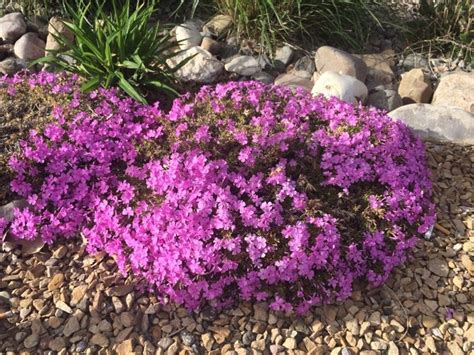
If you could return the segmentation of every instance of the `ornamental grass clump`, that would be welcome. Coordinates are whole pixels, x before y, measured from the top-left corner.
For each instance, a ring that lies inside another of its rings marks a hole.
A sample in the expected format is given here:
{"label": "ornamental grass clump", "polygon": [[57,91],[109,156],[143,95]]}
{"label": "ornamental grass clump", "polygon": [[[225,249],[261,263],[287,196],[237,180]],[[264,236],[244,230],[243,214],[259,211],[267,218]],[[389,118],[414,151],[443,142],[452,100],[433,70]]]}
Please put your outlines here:
{"label": "ornamental grass clump", "polygon": [[375,286],[382,284],[396,266],[404,263],[418,238],[434,224],[434,209],[423,144],[401,123],[392,121],[381,111],[353,106],[335,99],[314,98],[305,92],[253,82],[231,82],[213,87],[204,87],[194,96],[187,95],[175,100],[169,113],[162,113],[158,106],[146,106],[121,97],[113,90],[95,90],[88,98],[91,102],[88,110],[58,106],[53,113],[56,120],[41,131],[32,131],[20,154],[11,159],[10,164],[16,175],[11,188],[29,201],[30,208],[17,212],[10,228],[12,234],[21,238],[43,237],[48,243],[60,238],[84,235],[89,253],[104,251],[114,257],[121,271],[143,278],[163,302],[172,301],[193,309],[208,303],[217,307],[227,306],[237,300],[266,300],[274,310],[307,312],[311,306],[341,300],[350,296],[355,280],[365,280]]}

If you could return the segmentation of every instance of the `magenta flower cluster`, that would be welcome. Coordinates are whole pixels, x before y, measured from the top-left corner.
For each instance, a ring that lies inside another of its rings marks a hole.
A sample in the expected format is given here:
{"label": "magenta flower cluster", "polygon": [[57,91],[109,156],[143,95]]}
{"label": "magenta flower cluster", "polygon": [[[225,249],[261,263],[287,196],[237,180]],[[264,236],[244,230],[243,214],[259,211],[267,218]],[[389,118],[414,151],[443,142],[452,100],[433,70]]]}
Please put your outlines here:
{"label": "magenta flower cluster", "polygon": [[39,236],[48,242],[83,234],[89,252],[104,251],[115,258],[121,271],[143,277],[163,301],[173,301],[194,309],[207,302],[217,307],[227,306],[236,300],[267,300],[275,310],[305,312],[312,306],[350,297],[355,280],[365,280],[376,286],[384,282],[396,266],[404,262],[420,236],[434,224],[434,207],[431,201],[431,184],[425,161],[424,146],[403,124],[389,120],[382,111],[353,106],[335,99],[313,98],[306,92],[252,82],[232,82],[202,89],[195,95],[187,95],[175,100],[169,112],[163,113],[157,105],[145,106],[121,97],[115,90],[99,90],[82,97],[52,74],[41,73],[23,81],[9,82],[9,92],[15,93],[15,85],[41,86],[46,92],[61,90],[71,96],[70,104],[53,109],[53,121],[40,132],[32,131],[19,155],[11,158],[10,165],[16,174],[11,188],[28,201],[30,208],[17,211],[9,230],[17,237],[29,239]]}

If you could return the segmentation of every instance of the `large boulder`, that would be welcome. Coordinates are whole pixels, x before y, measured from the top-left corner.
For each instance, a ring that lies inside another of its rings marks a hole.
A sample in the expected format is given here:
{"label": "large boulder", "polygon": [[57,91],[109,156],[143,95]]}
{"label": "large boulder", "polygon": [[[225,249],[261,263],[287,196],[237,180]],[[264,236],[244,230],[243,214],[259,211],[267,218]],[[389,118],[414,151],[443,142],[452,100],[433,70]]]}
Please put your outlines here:
{"label": "large boulder", "polygon": [[257,60],[253,56],[245,55],[235,57],[227,63],[226,62],[225,67],[226,71],[236,73],[243,76],[250,76],[259,72],[262,70],[262,67]]}
{"label": "large boulder", "polygon": [[39,38],[38,34],[31,32],[25,34],[16,41],[14,47],[14,52],[17,57],[24,60],[29,61],[35,60],[44,56],[45,54],[45,42]]}
{"label": "large boulder", "polygon": [[202,38],[200,31],[200,24],[196,21],[188,21],[176,27],[175,32],[176,41],[177,41],[180,48],[184,50],[191,48],[195,46],[199,46],[201,44]]}
{"label": "large boulder", "polygon": [[167,60],[167,64],[171,67],[175,67],[184,60],[192,57],[189,61],[177,70],[176,74],[178,78],[186,82],[192,81],[200,83],[211,83],[215,81],[223,71],[224,65],[207,51],[197,46],[196,46],[179,53],[175,56]]}
{"label": "large boulder", "polygon": [[46,42],[46,48],[45,46],[46,51],[56,51],[61,49],[61,45],[55,37],[61,37],[68,42],[71,43],[74,41],[74,35],[65,25],[62,19],[58,17],[52,17],[49,22],[48,29],[48,34]]}
{"label": "large boulder", "polygon": [[9,43],[13,43],[25,33],[27,29],[27,26],[23,14],[18,12],[14,12],[16,13],[11,13],[4,16],[0,18],[0,38],[5,42]]}
{"label": "large boulder", "polygon": [[406,124],[417,134],[423,138],[441,141],[446,141],[464,144],[474,144],[474,115],[464,110],[457,108],[441,106],[437,106],[429,104],[410,104],[399,108],[389,113],[390,117],[402,121]]}
{"label": "large boulder", "polygon": [[311,92],[314,96],[322,94],[327,97],[335,96],[344,101],[355,104],[360,101],[364,102],[367,98],[368,92],[367,88],[364,83],[352,76],[340,74],[335,72],[328,71],[323,73],[315,83]]}
{"label": "large boulder", "polygon": [[315,62],[317,71],[321,73],[329,71],[352,76],[363,82],[365,81],[367,73],[367,66],[363,60],[353,55],[333,47],[327,46],[322,46],[317,51],[315,55]]}
{"label": "large boulder", "polygon": [[442,77],[433,97],[432,104],[434,105],[449,106],[460,108],[470,112],[474,114],[474,73],[470,73],[458,71],[448,74]]}
{"label": "large boulder", "polygon": [[403,75],[399,87],[398,92],[402,98],[404,104],[419,103],[429,103],[433,93],[432,87],[430,81],[424,73],[422,69],[413,69]]}

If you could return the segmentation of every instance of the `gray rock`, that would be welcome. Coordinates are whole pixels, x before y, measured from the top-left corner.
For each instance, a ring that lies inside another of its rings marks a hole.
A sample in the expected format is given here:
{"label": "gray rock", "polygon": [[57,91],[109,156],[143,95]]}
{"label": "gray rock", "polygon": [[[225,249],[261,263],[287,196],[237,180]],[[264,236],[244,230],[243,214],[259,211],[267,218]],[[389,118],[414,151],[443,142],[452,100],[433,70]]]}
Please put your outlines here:
{"label": "gray rock", "polygon": [[176,41],[177,41],[180,48],[184,50],[201,45],[202,37],[200,33],[200,26],[198,21],[188,21],[176,27],[175,32]]}
{"label": "gray rock", "polygon": [[0,207],[0,218],[4,219],[5,221],[10,222],[13,220],[14,214],[14,210],[18,208],[19,209],[21,209],[27,206],[27,204],[25,200],[21,199],[22,200],[15,200],[7,204]]}
{"label": "gray rock", "polygon": [[224,65],[227,72],[233,72],[243,76],[250,76],[258,72],[262,69],[260,65],[256,59],[252,56],[243,55],[245,56],[238,56],[234,58]]}
{"label": "gray rock", "polygon": [[395,58],[395,54],[393,50],[389,50],[381,53],[371,54],[366,54],[358,56],[363,60],[367,66],[367,76],[365,82],[369,90],[376,87],[380,85],[388,85],[392,83],[395,79],[395,75],[391,68],[394,63],[393,60]]}
{"label": "gray rock", "polygon": [[329,46],[323,46],[318,49],[315,55],[315,61],[317,72],[323,73],[330,71],[346,75],[352,76],[363,82],[365,81],[367,73],[367,67],[364,61],[351,54]]}
{"label": "gray rock", "polygon": [[290,47],[286,45],[287,46],[280,47],[276,49],[274,60],[274,64],[275,68],[280,69],[284,69],[290,62],[293,56],[294,52],[294,50]]}
{"label": "gray rock", "polygon": [[27,29],[27,26],[23,15],[19,12],[15,12],[6,15],[0,18],[0,37],[4,42],[13,43],[25,33]]}
{"label": "gray rock", "polygon": [[172,67],[176,66],[184,60],[190,57],[193,57],[186,64],[179,68],[176,72],[177,77],[185,82],[192,81],[200,83],[210,83],[216,80],[222,72],[224,68],[224,65],[207,51],[197,46],[196,46],[181,52],[174,57],[167,60],[167,64]]}
{"label": "gray rock", "polygon": [[251,76],[252,80],[256,80],[266,84],[270,84],[273,83],[273,76],[265,72],[261,71]]}
{"label": "gray rock", "polygon": [[17,72],[27,67],[27,62],[21,59],[13,57],[9,57],[0,62],[0,73],[10,75],[12,75]]}
{"label": "gray rock", "polygon": [[281,85],[286,86],[292,88],[296,88],[300,87],[310,92],[313,87],[313,83],[311,80],[289,73],[285,73],[280,75],[275,79],[274,85]]}
{"label": "gray rock", "polygon": [[38,34],[31,32],[25,34],[19,39],[15,43],[14,48],[14,52],[17,57],[24,60],[29,61],[35,60],[44,56],[45,54],[45,42],[39,38]]}
{"label": "gray rock", "polygon": [[369,94],[367,101],[367,106],[373,106],[380,109],[390,112],[403,105],[402,99],[398,93],[394,90],[377,90],[374,92]]}
{"label": "gray rock", "polygon": [[410,53],[403,59],[402,64],[403,68],[407,71],[412,70],[410,69],[418,68],[429,69],[429,63],[427,59],[423,56],[420,54],[414,53]]}
{"label": "gray rock", "polygon": [[462,109],[426,104],[410,104],[399,108],[389,113],[390,117],[400,120],[409,126],[420,137],[438,141],[446,141],[463,144],[474,144],[474,115]]}
{"label": "gray rock", "polygon": [[221,52],[223,47],[221,43],[207,36],[202,38],[202,43],[201,41],[200,47],[214,55],[219,55]]}
{"label": "gray rock", "polygon": [[455,72],[442,76],[433,96],[432,104],[435,105],[456,107],[474,113],[474,72],[469,72],[455,71]]}
{"label": "gray rock", "polygon": [[337,72],[325,71],[316,82],[311,92],[314,95],[319,95],[321,94],[327,97],[335,96],[344,101],[355,104],[360,101],[364,102],[368,95],[368,90],[364,83],[352,76],[340,74],[336,73]]}
{"label": "gray rock", "polygon": [[307,56],[303,56],[296,61],[292,70],[292,73],[296,75],[307,79],[311,79],[312,76],[316,69],[315,66],[314,62],[311,57]]}

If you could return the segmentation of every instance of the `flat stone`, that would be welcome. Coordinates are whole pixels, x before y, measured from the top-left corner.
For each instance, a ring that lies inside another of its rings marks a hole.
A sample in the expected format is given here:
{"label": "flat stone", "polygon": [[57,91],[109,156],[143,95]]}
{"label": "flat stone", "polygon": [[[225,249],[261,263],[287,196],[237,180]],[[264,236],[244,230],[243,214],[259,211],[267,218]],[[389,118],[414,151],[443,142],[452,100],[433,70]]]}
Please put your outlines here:
{"label": "flat stone", "polygon": [[66,343],[65,339],[61,337],[58,337],[51,340],[48,345],[51,350],[58,352],[64,350],[66,347]]}
{"label": "flat stone", "polygon": [[258,321],[267,322],[268,318],[268,305],[265,303],[257,303],[253,305],[254,313],[253,318]]}
{"label": "flat stone", "polygon": [[469,112],[474,113],[474,72],[469,72],[455,71],[455,72],[442,76],[438,85],[434,93],[432,103],[433,105],[448,106],[459,108]]}
{"label": "flat stone", "polygon": [[461,144],[474,144],[474,115],[461,109],[425,104],[410,104],[399,108],[389,113],[390,117],[400,120],[406,124],[418,135],[422,138],[438,141],[446,141]]}
{"label": "flat stone", "polygon": [[9,57],[2,61],[0,61],[0,72],[1,74],[12,75],[27,67],[28,63],[25,61],[21,59],[13,57]]}
{"label": "flat stone", "polygon": [[133,341],[132,339],[129,339],[125,340],[118,345],[115,350],[117,354],[118,355],[128,355],[133,353]]}
{"label": "flat stone", "polygon": [[39,341],[39,335],[35,333],[32,334],[24,339],[23,346],[24,344],[25,348],[32,348],[38,345]]}
{"label": "flat stone", "polygon": [[98,334],[94,334],[90,339],[90,343],[104,348],[108,346],[109,344],[109,339],[104,335],[100,333],[96,333]]}
{"label": "flat stone", "polygon": [[217,15],[216,15],[209,20],[203,27],[204,32],[208,32],[217,37],[218,37],[224,34],[229,30],[232,25],[232,17],[228,15],[221,14]]}
{"label": "flat stone", "polygon": [[292,350],[297,348],[297,343],[295,339],[293,338],[286,338],[282,345],[287,349]]}
{"label": "flat stone", "polygon": [[71,306],[75,306],[76,305],[82,300],[86,293],[88,288],[88,285],[83,284],[85,285],[80,285],[75,287],[72,292],[71,295],[71,300],[70,302]]}
{"label": "flat stone", "polygon": [[252,56],[246,55],[238,56],[234,58],[224,65],[226,71],[236,73],[243,76],[250,76],[258,72],[262,69],[260,65],[257,60]]}
{"label": "flat stone", "polygon": [[67,337],[69,337],[76,332],[80,330],[80,325],[78,319],[74,316],[73,316],[69,318],[65,325],[63,330],[63,334]]}
{"label": "flat stone", "polygon": [[67,313],[71,314],[73,312],[71,308],[64,302],[64,301],[61,300],[57,301],[56,304],[55,304],[57,308]]}
{"label": "flat stone", "polygon": [[388,112],[392,111],[403,105],[403,101],[397,91],[393,90],[383,89],[385,90],[377,90],[369,94],[366,105],[368,106],[372,106],[377,108],[382,109]]}
{"label": "flat stone", "polygon": [[447,277],[449,273],[449,267],[445,260],[439,259],[430,259],[427,264],[428,269],[433,273],[438,276],[443,277]]}
{"label": "flat stone", "polygon": [[465,254],[461,256],[461,262],[465,269],[472,275],[474,275],[474,263],[470,256]]}
{"label": "flat stone", "polygon": [[56,273],[48,284],[48,289],[49,291],[53,291],[58,289],[63,285],[64,281],[64,274],[60,273],[57,274]]}

